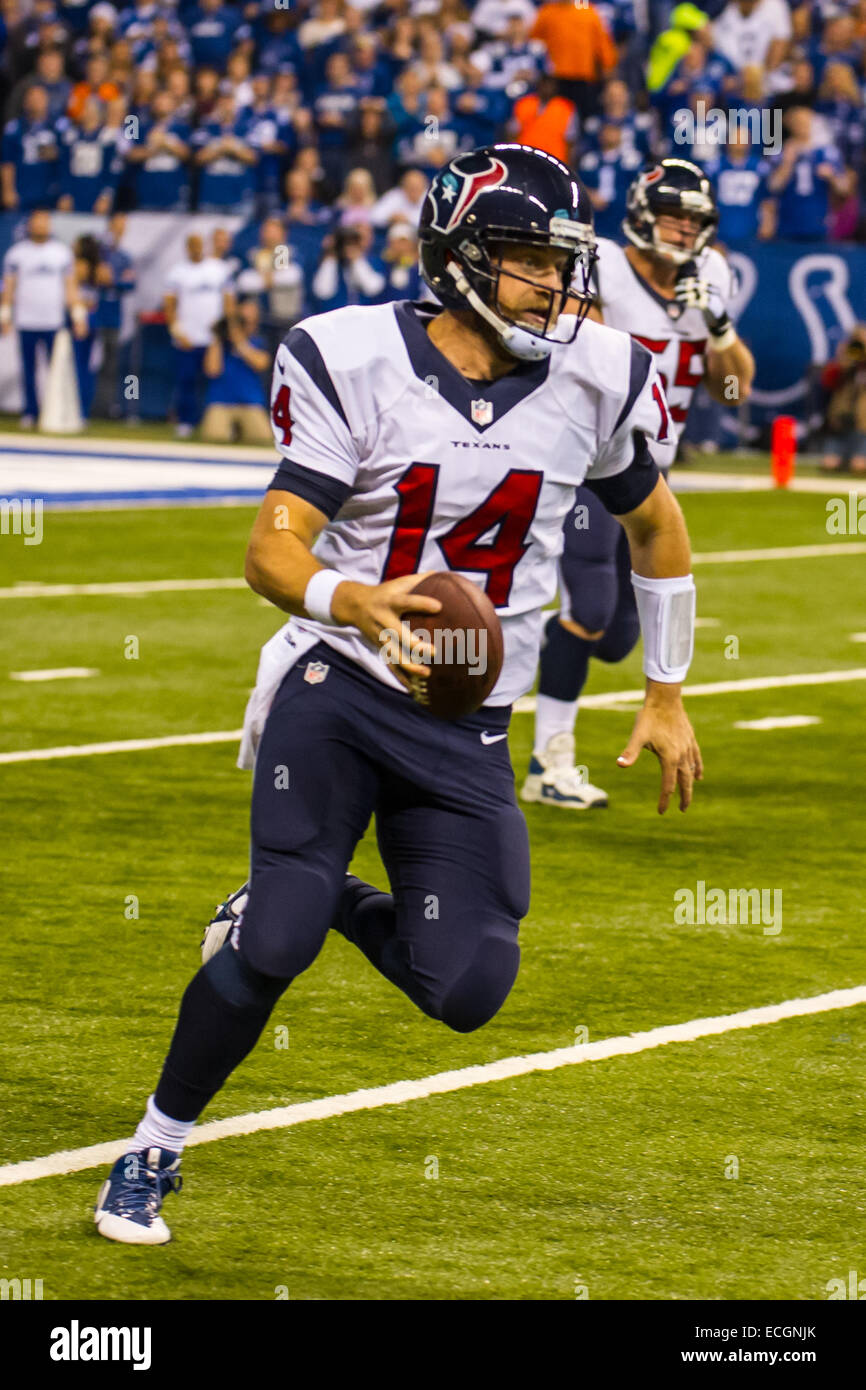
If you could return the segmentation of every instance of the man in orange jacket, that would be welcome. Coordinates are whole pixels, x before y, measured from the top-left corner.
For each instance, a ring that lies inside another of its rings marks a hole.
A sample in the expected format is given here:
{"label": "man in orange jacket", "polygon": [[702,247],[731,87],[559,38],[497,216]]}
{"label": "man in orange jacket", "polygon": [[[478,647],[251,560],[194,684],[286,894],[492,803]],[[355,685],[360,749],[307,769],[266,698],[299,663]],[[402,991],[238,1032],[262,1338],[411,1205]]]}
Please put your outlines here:
{"label": "man in orange jacket", "polygon": [[574,102],[583,119],[596,109],[600,81],[616,67],[618,57],[615,45],[599,14],[591,4],[579,4],[574,0],[551,0],[541,6],[530,36],[542,40],[547,47],[560,95]]}
{"label": "man in orange jacket", "polygon": [[566,165],[570,165],[576,133],[576,109],[573,102],[557,93],[557,80],[548,74],[539,80],[537,91],[528,93],[516,102],[513,109],[512,129],[517,142],[545,151],[554,156]]}

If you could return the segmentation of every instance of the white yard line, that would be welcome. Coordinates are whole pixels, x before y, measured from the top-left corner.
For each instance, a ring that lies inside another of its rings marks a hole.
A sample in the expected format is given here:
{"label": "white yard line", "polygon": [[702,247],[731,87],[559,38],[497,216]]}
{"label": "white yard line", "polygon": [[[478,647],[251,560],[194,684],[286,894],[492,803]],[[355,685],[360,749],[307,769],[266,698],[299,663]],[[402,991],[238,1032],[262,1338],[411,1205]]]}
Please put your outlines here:
{"label": "white yard line", "polygon": [[60,597],[73,596],[134,596],[152,593],[218,590],[237,590],[249,588],[246,582],[242,577],[227,578],[102,582],[75,584],[21,584],[0,589],[0,599]]}
{"label": "white yard line", "polygon": [[[237,741],[241,736],[242,730],[233,730],[137,739],[6,752],[0,752],[0,764],[21,763],[115,753],[124,753],[179,746]],[[692,696],[735,693],[866,680],[866,668],[855,669],[696,684],[684,687],[683,695]],[[645,693],[642,688],[622,691],[608,692],[581,698],[580,704],[583,709],[617,709],[642,701]],[[514,714],[533,713],[535,709],[535,696],[526,696],[517,700],[513,708]]]}
{"label": "white yard line", "polygon": [[818,716],[799,715],[770,717],[748,721],[734,721],[733,728],[763,732],[779,729],[798,728],[820,724],[823,720]]}
{"label": "white yard line", "polygon": [[[691,684],[684,687],[683,695],[689,697],[776,689],[781,688],[841,683],[866,680],[866,668],[853,668],[846,670],[764,677],[749,678],[738,680]],[[641,687],[630,690],[607,692],[580,698],[580,709],[615,709],[620,705],[627,705],[644,700],[645,691]],[[535,709],[535,696],[526,696],[517,700],[513,708],[514,713],[533,713]]]}
{"label": "white yard line", "polygon": [[9,672],[9,679],[21,682],[42,682],[63,679],[95,677],[101,673],[97,668],[69,667],[67,668],[44,668],[26,671]]}
{"label": "white yard line", "polygon": [[866,542],[844,541],[824,544],[817,544],[744,550],[740,549],[714,552],[696,553],[692,554],[692,563],[697,565],[760,561],[831,557],[843,555],[860,555],[866,553]]}
{"label": "white yard line", "polygon": [[[188,1141],[190,1146],[327,1119],[354,1112],[367,1111],[567,1066],[640,1053],[672,1043],[684,1043],[795,1018],[848,1008],[866,1003],[866,984],[720,1016],[705,1018],[570,1047],[509,1058],[434,1075],[205,1123],[195,1130]],[[112,1163],[129,1149],[130,1139],[121,1139],[74,1150],[64,1151],[0,1167],[0,1186],[11,1186],[50,1176],[59,1176]]]}
{"label": "white yard line", "polygon": [[0,764],[18,763],[107,754],[122,752],[133,752],[181,746],[214,744],[241,740],[242,729],[230,731],[218,731],[150,738],[146,738],[0,753]]}
{"label": "white yard line", "polygon": [[[240,590],[248,587],[243,577],[208,578],[52,584],[26,583],[0,588],[0,599],[49,598],[72,596],[137,596],[151,593],[218,590]],[[866,542],[847,541],[833,543],[773,548],[695,553],[692,557],[693,564],[697,565],[858,555],[866,553]],[[700,625],[716,624],[718,620],[699,620]]]}

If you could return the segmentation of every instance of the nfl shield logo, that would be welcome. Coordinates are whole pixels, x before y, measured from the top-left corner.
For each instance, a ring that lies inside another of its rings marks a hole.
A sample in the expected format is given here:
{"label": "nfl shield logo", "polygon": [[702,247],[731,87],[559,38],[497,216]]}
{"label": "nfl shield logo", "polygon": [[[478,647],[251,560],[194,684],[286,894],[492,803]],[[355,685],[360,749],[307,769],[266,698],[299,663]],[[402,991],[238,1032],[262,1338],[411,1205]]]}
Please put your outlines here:
{"label": "nfl shield logo", "polygon": [[471,400],[471,418],[474,423],[480,425],[487,425],[491,423],[493,419],[493,403],[483,399]]}
{"label": "nfl shield logo", "polygon": [[329,669],[329,665],[318,661],[312,661],[308,663],[305,671],[304,680],[311,684],[315,684],[322,683],[328,674]]}

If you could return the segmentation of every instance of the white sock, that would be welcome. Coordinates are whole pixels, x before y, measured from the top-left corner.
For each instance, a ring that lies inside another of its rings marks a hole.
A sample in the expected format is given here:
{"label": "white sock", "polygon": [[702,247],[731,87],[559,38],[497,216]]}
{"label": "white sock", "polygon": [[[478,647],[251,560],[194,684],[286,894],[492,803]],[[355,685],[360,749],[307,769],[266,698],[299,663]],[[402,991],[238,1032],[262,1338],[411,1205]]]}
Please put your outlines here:
{"label": "white sock", "polygon": [[152,1094],[147,1101],[146,1112],[135,1133],[134,1142],[136,1150],[140,1150],[155,1147],[179,1153],[183,1148],[187,1137],[194,1127],[195,1121],[186,1122],[173,1119],[165,1115],[157,1108]]}
{"label": "white sock", "polygon": [[536,698],[535,733],[534,755],[537,757],[543,754],[551,738],[563,732],[572,733],[577,715],[578,701],[563,701],[539,693]]}

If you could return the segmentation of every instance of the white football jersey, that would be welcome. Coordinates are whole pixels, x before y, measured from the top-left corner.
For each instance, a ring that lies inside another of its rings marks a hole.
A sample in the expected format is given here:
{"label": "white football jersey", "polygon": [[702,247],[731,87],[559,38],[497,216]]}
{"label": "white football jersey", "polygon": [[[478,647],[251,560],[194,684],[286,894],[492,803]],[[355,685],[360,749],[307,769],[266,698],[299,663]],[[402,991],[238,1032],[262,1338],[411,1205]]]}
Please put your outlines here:
{"label": "white football jersey", "polygon": [[206,257],[198,262],[187,261],[177,265],[167,278],[166,287],[177,299],[176,323],[193,346],[207,346],[210,340],[212,326],[223,316],[223,296],[230,283],[232,272],[231,264],[214,257]]}
{"label": "white football jersey", "polygon": [[[625,331],[654,354],[678,438],[683,429],[694,392],[704,373],[704,353],[709,334],[701,310],[685,308],[658,295],[633,268],[623,247],[609,239],[599,238],[595,277],[600,307],[605,324]],[[724,257],[715,249],[706,249],[697,258],[700,277],[717,286],[727,307],[734,293],[733,272]],[[650,446],[658,463],[664,463],[655,446]]]}
{"label": "white football jersey", "polygon": [[[420,571],[452,569],[485,590],[502,621],[505,654],[502,672],[488,703],[506,706],[531,687],[535,675],[543,607],[555,596],[564,522],[580,482],[622,474],[636,459],[635,430],[655,440],[674,434],[652,356],[613,328],[586,321],[572,344],[555,347],[547,360],[523,364],[495,382],[473,383],[462,377],[430,340],[425,325],[437,309],[407,301],[372,307],[348,306],[306,320],[291,331],[276,353],[272,391],[272,417],[277,448],[284,460],[271,486],[304,496],[331,517],[314,546],[316,557],[356,581],[372,584]],[[287,627],[297,646],[306,650],[311,635],[350,657],[388,685],[404,689],[382,657],[355,629],[293,617]],[[645,448],[640,461],[652,467]]]}
{"label": "white football jersey", "polygon": [[3,264],[4,274],[14,272],[16,279],[13,313],[13,320],[17,328],[26,331],[52,331],[63,327],[66,310],[66,280],[74,264],[72,252],[66,244],[52,237],[41,243],[28,238],[14,244],[6,253]]}

